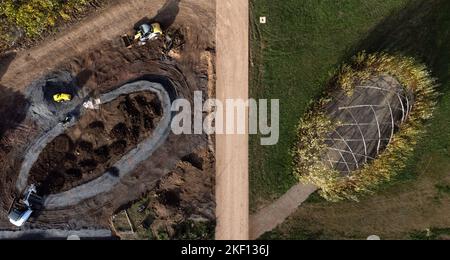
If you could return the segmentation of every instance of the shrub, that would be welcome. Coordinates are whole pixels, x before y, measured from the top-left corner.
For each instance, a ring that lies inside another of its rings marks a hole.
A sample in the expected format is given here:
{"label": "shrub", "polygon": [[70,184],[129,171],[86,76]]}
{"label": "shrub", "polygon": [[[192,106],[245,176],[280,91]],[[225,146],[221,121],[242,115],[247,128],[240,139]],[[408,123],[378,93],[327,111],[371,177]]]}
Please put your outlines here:
{"label": "shrub", "polygon": [[56,22],[61,19],[66,20],[70,19],[71,15],[75,12],[81,11],[84,5],[86,5],[90,0],[71,0],[67,1],[61,0],[23,0],[19,1],[15,0],[3,0],[0,6],[0,15],[9,25],[18,27],[24,30],[25,34],[30,37],[36,36],[42,33],[46,29],[55,25]]}

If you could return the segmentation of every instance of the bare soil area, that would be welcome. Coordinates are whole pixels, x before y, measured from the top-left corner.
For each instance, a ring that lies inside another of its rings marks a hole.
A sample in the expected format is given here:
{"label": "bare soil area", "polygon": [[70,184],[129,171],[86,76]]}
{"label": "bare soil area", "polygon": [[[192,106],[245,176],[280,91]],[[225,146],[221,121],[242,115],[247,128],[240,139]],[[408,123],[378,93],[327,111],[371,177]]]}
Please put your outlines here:
{"label": "bare soil area", "polygon": [[114,163],[145,139],[149,137],[162,116],[162,110],[161,105],[156,95],[152,93],[138,93],[120,97],[112,102],[102,105],[101,110],[90,110],[78,121],[77,125],[64,134],[59,136],[50,143],[42,153],[30,172],[29,184],[36,184],[41,196],[63,192],[90,181],[100,176],[112,167]]}
{"label": "bare soil area", "polygon": [[[215,1],[203,0],[175,1],[152,0],[124,1],[117,2],[98,13],[87,18],[66,32],[31,49],[19,52],[2,76],[0,83],[8,90],[26,92],[27,86],[55,71],[67,71],[74,77],[80,92],[93,97],[106,93],[127,83],[142,79],[174,86],[175,92],[171,96],[191,100],[195,90],[203,91],[205,99],[209,95],[214,95],[215,79]],[[115,151],[132,148],[142,138],[149,134],[158,120],[157,106],[144,104],[152,104],[153,96],[140,94],[127,96],[110,104],[111,108],[103,108],[99,115],[88,114],[72,129],[58,138],[48,148],[34,168],[33,178],[43,183],[49,175],[44,174],[44,170],[63,169],[64,173],[55,175],[72,176],[64,180],[64,184],[56,178],[49,178],[51,184],[44,193],[50,193],[66,189],[97,176],[116,158]],[[113,190],[82,202],[74,207],[46,210],[34,216],[26,228],[58,228],[67,229],[102,228],[110,226],[110,217],[119,209],[153,191],[161,179],[177,169],[179,162],[186,158],[198,165],[201,164],[190,157],[193,152],[200,149],[210,150],[214,145],[211,137],[204,135],[175,135],[171,134],[166,141],[149,159],[138,166],[133,173],[125,177]],[[25,150],[43,131],[33,118],[18,118],[15,124],[5,132],[1,143],[9,149],[1,149],[0,172],[0,229],[12,229],[7,219],[7,211],[17,193],[15,185]],[[163,39],[152,41],[145,46],[128,49],[123,46],[119,36],[131,29],[142,19],[160,21],[166,34],[174,38],[174,46],[168,51]],[[199,194],[208,200],[207,206],[214,212],[214,190],[211,184]],[[59,167],[44,164],[57,159],[66,166]],[[127,116],[136,112],[126,111],[133,106],[142,114],[138,117]],[[214,170],[208,167],[203,176],[214,176]],[[93,159],[99,164],[93,169],[93,165],[85,161]],[[93,150],[91,159],[84,150]],[[210,163],[209,158],[204,158],[203,163]],[[105,150],[109,150],[109,157],[105,156]],[[21,107],[15,107],[17,111],[21,111]],[[52,159],[50,155],[60,156]],[[80,169],[82,177],[79,181]],[[131,106],[125,105],[130,101]]]}
{"label": "bare soil area", "polygon": [[[216,220],[214,210],[214,195],[210,192],[214,189],[215,177],[209,173],[214,170],[215,162],[213,155],[207,149],[201,149],[190,154],[182,158],[178,163],[176,168],[166,176],[159,181],[155,189],[114,216],[112,220],[117,235],[124,239],[133,239],[137,238],[144,239],[150,238],[157,239],[214,239],[214,228]],[[126,219],[128,214],[130,222]]]}

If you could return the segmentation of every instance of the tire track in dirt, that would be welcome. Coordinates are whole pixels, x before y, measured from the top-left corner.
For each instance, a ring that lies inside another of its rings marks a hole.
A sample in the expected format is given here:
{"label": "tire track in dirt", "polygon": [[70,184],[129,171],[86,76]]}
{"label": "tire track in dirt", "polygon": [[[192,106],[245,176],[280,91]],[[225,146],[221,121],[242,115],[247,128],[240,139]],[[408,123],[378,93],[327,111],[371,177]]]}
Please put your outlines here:
{"label": "tire track in dirt", "polygon": [[[89,17],[78,24],[72,27],[70,31],[64,31],[55,36],[47,40],[42,44],[29,50],[19,52],[1,79],[0,84],[12,87],[18,90],[22,90],[34,80],[45,75],[56,66],[68,59],[78,56],[92,48],[92,46],[97,46],[112,40],[119,41],[119,36],[130,30],[135,24],[135,22],[152,17],[158,17],[158,14],[162,14],[160,19],[167,19],[164,15],[164,7],[169,7],[180,4],[180,9],[187,9],[185,12],[197,13],[208,12],[211,6],[204,1],[188,0],[183,1],[175,0],[120,0],[113,5],[100,11],[95,15]],[[177,22],[189,24],[189,17],[179,16]]]}

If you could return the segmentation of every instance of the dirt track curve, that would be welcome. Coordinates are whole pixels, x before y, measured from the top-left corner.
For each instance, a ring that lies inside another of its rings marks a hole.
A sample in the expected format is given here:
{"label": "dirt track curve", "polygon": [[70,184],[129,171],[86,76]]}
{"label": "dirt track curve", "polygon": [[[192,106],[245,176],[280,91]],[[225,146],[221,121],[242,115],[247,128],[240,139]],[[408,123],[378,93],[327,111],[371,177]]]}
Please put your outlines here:
{"label": "dirt track curve", "polygon": [[[120,0],[111,6],[95,14],[78,24],[54,37],[47,40],[42,44],[32,49],[18,53],[15,59],[9,66],[8,70],[1,79],[0,84],[13,87],[16,89],[23,89],[32,81],[44,75],[53,69],[56,65],[61,63],[71,57],[75,57],[84,53],[95,46],[119,37],[121,35],[129,31],[132,26],[145,17],[154,17],[164,26],[165,24],[170,25],[173,12],[177,12],[175,3],[179,2],[179,9],[187,9],[185,13],[191,12],[192,14],[177,17],[179,23],[189,24],[196,21],[195,14],[206,12],[211,8],[211,4],[207,4],[208,0],[203,0],[199,1],[193,0],[184,1],[176,0]],[[166,10],[159,14],[158,10]],[[164,8],[165,4],[169,8]]]}

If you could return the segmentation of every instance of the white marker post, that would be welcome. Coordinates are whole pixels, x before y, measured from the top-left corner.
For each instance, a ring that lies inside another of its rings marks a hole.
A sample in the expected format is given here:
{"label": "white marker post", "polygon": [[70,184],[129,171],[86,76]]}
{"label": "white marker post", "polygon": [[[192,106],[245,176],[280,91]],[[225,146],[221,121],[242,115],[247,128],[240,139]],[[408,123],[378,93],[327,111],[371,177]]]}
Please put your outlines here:
{"label": "white marker post", "polygon": [[266,24],[267,23],[267,19],[264,15],[263,17],[260,17],[260,24]]}

